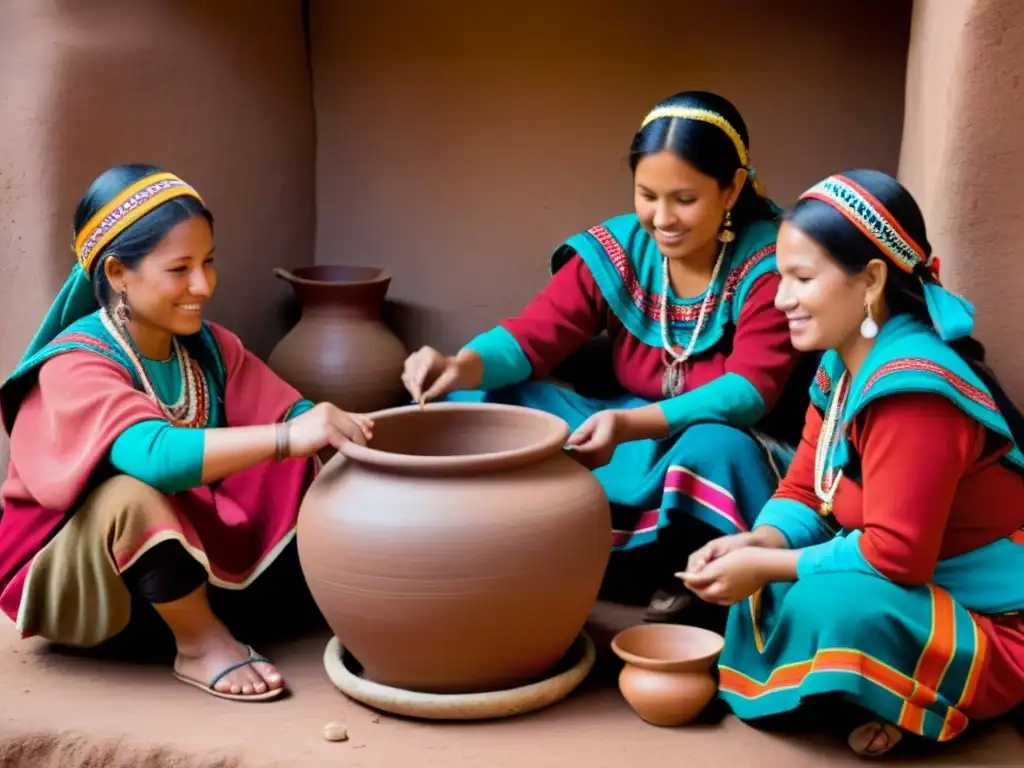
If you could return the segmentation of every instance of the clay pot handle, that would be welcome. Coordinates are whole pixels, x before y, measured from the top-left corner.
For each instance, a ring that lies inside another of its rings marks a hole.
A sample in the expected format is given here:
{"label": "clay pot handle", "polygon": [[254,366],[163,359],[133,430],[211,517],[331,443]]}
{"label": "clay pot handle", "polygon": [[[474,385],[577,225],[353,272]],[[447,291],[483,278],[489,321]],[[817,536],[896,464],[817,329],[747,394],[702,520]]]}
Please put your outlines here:
{"label": "clay pot handle", "polygon": [[272,271],[275,276],[279,278],[289,282],[293,282],[298,279],[289,271],[283,268],[279,267],[275,267]]}
{"label": "clay pot handle", "polygon": [[279,278],[293,284],[320,285],[324,284],[320,281],[312,280],[296,276],[286,269],[279,267],[275,267],[272,272]]}

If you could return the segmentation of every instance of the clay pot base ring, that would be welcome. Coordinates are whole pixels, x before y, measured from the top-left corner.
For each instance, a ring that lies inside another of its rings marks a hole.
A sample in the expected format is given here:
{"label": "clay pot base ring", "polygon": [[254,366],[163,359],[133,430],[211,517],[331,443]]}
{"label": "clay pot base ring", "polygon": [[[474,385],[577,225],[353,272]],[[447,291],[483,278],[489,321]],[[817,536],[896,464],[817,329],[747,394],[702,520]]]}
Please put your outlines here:
{"label": "clay pot base ring", "polygon": [[353,673],[345,662],[349,658],[337,637],[333,636],[327,645],[324,657],[325,670],[332,683],[347,696],[374,709],[397,715],[430,720],[479,720],[509,717],[541,709],[565,698],[583,682],[595,663],[596,653],[594,643],[586,631],[582,631],[567,654],[567,660],[578,659],[570,668],[547,679],[523,686],[498,691],[468,694],[434,694],[406,690],[376,683]]}

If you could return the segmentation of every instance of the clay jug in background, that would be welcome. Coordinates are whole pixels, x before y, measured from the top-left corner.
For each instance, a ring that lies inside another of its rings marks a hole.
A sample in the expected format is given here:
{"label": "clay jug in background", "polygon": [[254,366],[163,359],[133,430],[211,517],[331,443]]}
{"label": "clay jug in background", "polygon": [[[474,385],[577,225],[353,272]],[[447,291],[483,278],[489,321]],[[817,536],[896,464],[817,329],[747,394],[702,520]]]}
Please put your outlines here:
{"label": "clay jug in background", "polygon": [[440,403],[390,409],[374,414],[374,438],[368,448],[347,442],[313,482],[299,509],[297,541],[301,567],[316,603],[344,648],[361,663],[368,680],[409,690],[437,693],[473,693],[510,688],[544,679],[570,648],[584,626],[597,597],[612,545],[610,507],[600,482],[562,449],[570,432],[565,421],[540,411],[503,404]]}
{"label": "clay jug in background", "polygon": [[407,350],[398,338],[382,321],[382,311],[391,276],[380,268],[336,265],[318,265],[289,270],[275,268],[275,275],[290,283],[301,305],[302,318],[277,345],[266,362],[272,370],[314,402],[328,401],[347,411],[367,412],[397,405],[406,397],[401,377]]}

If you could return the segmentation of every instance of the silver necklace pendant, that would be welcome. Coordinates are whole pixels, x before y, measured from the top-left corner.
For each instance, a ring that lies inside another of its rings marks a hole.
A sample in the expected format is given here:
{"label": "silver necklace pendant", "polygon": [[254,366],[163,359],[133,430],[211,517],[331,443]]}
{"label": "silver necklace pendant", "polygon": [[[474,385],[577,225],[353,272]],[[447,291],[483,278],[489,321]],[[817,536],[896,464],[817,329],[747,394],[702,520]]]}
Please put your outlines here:
{"label": "silver necklace pendant", "polygon": [[663,396],[667,398],[674,397],[681,393],[685,382],[685,377],[682,368],[682,363],[678,362],[674,362],[667,366],[663,375],[662,386]]}

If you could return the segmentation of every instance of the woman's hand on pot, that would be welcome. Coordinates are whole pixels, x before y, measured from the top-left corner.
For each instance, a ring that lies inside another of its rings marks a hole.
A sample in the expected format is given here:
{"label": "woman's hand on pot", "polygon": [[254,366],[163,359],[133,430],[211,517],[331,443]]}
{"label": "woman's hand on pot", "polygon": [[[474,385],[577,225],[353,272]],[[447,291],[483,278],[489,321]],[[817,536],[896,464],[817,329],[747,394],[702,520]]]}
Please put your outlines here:
{"label": "woman's hand on pot", "polygon": [[331,403],[322,402],[286,423],[288,430],[288,454],[292,457],[307,457],[312,456],[329,445],[339,450],[345,442],[351,441],[364,446],[373,438],[373,420],[364,415],[345,412]]}
{"label": "woman's hand on pot", "polygon": [[626,440],[625,412],[620,410],[604,410],[591,416],[571,434],[566,444],[569,449],[569,454],[589,469],[596,469],[609,463],[616,447]]}
{"label": "woman's hand on pot", "polygon": [[477,353],[465,349],[455,356],[446,356],[430,346],[424,346],[406,359],[402,375],[403,384],[416,402],[421,404],[438,398],[454,390],[470,388],[476,384],[482,376],[482,361]]}

